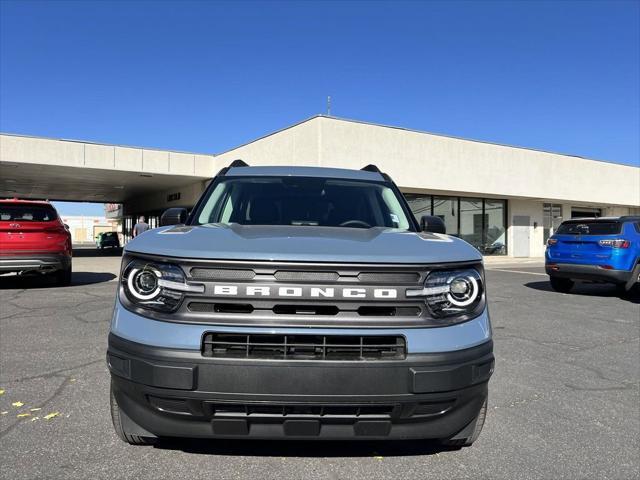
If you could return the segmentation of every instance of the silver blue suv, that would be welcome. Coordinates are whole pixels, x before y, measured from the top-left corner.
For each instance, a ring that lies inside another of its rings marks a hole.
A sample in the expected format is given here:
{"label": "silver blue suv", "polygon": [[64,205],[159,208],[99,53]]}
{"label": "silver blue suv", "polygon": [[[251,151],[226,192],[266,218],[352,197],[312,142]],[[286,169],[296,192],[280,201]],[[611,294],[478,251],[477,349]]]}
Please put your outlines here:
{"label": "silver blue suv", "polygon": [[134,239],[125,248],[107,355],[111,378],[111,412],[116,433],[128,444],[146,444],[162,437],[281,439],[435,439],[452,446],[471,445],[481,432],[487,410],[488,382],[494,367],[492,334],[487,305],[482,258],[477,250],[462,240],[446,235],[442,219],[425,215],[418,224],[393,180],[372,165],[359,171],[308,167],[250,167],[238,160],[217,175],[189,215],[183,208],[165,211],[160,227]]}

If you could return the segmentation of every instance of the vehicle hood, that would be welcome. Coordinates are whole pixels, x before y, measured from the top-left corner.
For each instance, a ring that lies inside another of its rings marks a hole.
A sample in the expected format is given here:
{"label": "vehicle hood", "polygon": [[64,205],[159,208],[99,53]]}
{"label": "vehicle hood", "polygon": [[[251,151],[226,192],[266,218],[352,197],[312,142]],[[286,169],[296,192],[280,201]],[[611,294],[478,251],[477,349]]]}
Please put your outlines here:
{"label": "vehicle hood", "polygon": [[448,235],[400,231],[383,227],[366,229],[335,227],[295,226],[258,226],[209,224],[211,225],[163,227],[147,231],[128,243],[125,252],[194,259],[320,262],[355,263],[400,263],[413,264],[455,262],[481,260],[482,256],[475,248],[462,240]]}

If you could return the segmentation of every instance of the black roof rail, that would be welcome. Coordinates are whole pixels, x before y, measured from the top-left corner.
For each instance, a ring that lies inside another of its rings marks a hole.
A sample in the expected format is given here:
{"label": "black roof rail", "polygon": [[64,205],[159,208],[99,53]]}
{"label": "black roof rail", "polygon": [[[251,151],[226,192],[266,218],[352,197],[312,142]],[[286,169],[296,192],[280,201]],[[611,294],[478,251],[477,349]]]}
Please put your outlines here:
{"label": "black roof rail", "polygon": [[229,168],[240,167],[248,167],[249,165],[241,159],[235,159],[229,166]]}
{"label": "black roof rail", "polygon": [[246,167],[250,166],[247,163],[240,159],[236,159],[229,165],[225,167],[224,167],[218,172],[216,176],[223,176],[227,173],[230,168],[239,167]]}
{"label": "black roof rail", "polygon": [[373,172],[378,173],[382,173],[379,168],[376,165],[370,164],[360,169],[363,171]]}
{"label": "black roof rail", "polygon": [[620,221],[640,221],[640,215],[624,215],[620,217]]}

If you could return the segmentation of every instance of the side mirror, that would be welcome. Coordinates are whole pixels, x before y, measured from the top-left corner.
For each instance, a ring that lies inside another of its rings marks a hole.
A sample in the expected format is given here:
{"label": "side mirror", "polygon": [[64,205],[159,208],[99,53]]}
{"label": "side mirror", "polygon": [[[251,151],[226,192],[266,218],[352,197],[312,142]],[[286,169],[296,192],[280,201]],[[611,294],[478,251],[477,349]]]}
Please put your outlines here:
{"label": "side mirror", "polygon": [[172,225],[183,224],[186,222],[188,214],[186,208],[179,208],[171,208],[163,212],[161,216],[160,222],[160,226],[168,226]]}
{"label": "side mirror", "polygon": [[446,229],[444,221],[440,217],[436,216],[427,215],[423,215],[420,220],[420,226],[422,231],[436,233],[446,234]]}

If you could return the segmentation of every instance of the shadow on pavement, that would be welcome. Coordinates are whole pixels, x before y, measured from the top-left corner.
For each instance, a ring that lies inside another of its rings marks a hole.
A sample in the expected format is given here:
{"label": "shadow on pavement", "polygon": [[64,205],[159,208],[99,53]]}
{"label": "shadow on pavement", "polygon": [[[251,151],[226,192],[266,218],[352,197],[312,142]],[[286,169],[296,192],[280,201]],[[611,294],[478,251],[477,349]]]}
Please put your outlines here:
{"label": "shadow on pavement", "polygon": [[41,274],[13,275],[0,276],[0,290],[5,289],[26,289],[49,288],[58,288],[62,289],[77,286],[87,285],[111,281],[117,277],[114,274],[105,272],[73,272],[72,277],[72,283],[69,287],[57,286],[54,278],[50,276]]}
{"label": "shadow on pavement", "polygon": [[118,257],[122,255],[123,248],[110,248],[106,249],[88,248],[73,248],[73,257]]}
{"label": "shadow on pavement", "polygon": [[[616,286],[609,284],[603,284],[583,282],[576,282],[569,295],[577,295],[599,297],[616,297],[634,303],[640,304],[640,288],[636,287],[630,292],[621,292]],[[562,293],[556,292],[552,289],[548,281],[543,281],[539,282],[530,282],[523,285],[526,287],[541,291],[550,292],[559,295],[563,295]]]}
{"label": "shadow on pavement", "polygon": [[354,441],[350,442],[332,441],[279,441],[257,440],[212,440],[190,439],[160,439],[153,447],[158,449],[179,450],[188,453],[233,456],[282,457],[385,457],[431,455],[446,451],[459,450],[461,447],[445,447],[434,441],[423,440],[419,441],[400,440],[396,441]]}

